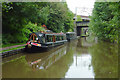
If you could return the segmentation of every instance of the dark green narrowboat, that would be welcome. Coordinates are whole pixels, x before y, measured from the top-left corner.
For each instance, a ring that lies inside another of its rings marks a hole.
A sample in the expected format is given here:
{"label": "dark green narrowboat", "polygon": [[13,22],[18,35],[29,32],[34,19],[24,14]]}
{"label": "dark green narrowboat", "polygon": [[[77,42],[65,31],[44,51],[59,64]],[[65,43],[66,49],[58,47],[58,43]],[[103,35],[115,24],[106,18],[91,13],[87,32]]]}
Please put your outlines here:
{"label": "dark green narrowboat", "polygon": [[61,45],[67,42],[66,38],[66,34],[62,33],[54,33],[42,32],[38,32],[34,33],[34,32],[30,34],[28,41],[25,47],[26,50],[31,50],[29,51],[33,50],[37,50],[35,49],[39,50],[42,49],[40,50],[46,49],[57,46]]}
{"label": "dark green narrowboat", "polygon": [[77,39],[76,33],[74,32],[67,32],[66,35],[67,40],[69,41]]}

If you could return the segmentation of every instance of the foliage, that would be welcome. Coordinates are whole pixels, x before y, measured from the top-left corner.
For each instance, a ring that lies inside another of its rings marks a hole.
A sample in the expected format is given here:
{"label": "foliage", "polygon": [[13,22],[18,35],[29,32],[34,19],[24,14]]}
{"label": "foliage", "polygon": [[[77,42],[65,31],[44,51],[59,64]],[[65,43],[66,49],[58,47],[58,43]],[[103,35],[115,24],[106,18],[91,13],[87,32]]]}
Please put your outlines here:
{"label": "foliage", "polygon": [[73,22],[74,22],[73,17],[74,16],[72,12],[70,11],[68,11],[67,16],[66,14],[67,18],[65,21],[64,27],[65,25],[64,30],[64,32],[73,32],[74,28],[73,25],[74,27]]}
{"label": "foliage", "polygon": [[45,31],[45,29],[43,27],[39,26],[37,26],[37,25],[30,22],[26,25],[25,25],[23,29],[22,30],[22,35],[24,36],[21,36],[25,39],[23,40],[28,40],[29,34],[29,33],[41,31]]}
{"label": "foliage", "polygon": [[48,26],[48,29],[50,29],[55,32],[62,32],[60,31],[65,32],[70,30],[68,29],[72,29],[73,25],[72,23],[74,23],[72,21],[73,17],[73,13],[69,11],[69,9],[67,7],[66,3],[51,3],[53,4],[49,3],[48,5],[50,6],[50,10],[49,8],[50,12],[49,10],[50,13],[48,17],[49,18],[47,26]]}
{"label": "foliage", "polygon": [[81,16],[77,15],[77,21],[82,21]]}
{"label": "foliage", "polygon": [[3,3],[2,4],[2,26],[3,26],[2,30],[3,36],[2,35],[3,42],[1,43],[5,44],[12,43],[26,42],[28,36],[32,31],[35,32],[39,31],[40,30],[45,30],[40,26],[43,24],[45,24],[46,25],[48,29],[52,30],[54,32],[63,32],[72,31],[73,29],[73,24],[72,17],[73,19],[73,14],[67,7],[66,3],[60,3],[40,2],[22,2],[11,2],[7,3],[5,2]]}
{"label": "foliage", "polygon": [[119,23],[120,25],[120,21],[119,18],[120,20],[120,16],[119,12],[120,14],[119,8],[120,10],[120,2],[111,2],[113,3],[109,2],[103,2],[105,3],[101,2],[96,2],[94,6],[94,7],[90,23],[90,28],[95,35],[101,40],[113,42],[118,42],[118,28],[120,27]]}
{"label": "foliage", "polygon": [[[25,42],[26,40],[24,36],[23,38],[23,34],[22,31],[24,27],[25,24],[26,26],[28,22],[33,20],[34,19],[35,21],[36,16],[34,15],[37,15],[37,11],[35,5],[34,5],[31,3],[18,3],[20,2],[16,3],[16,2],[11,4],[9,3],[3,3],[3,7],[2,8],[3,12],[1,13],[3,14],[2,17],[3,17],[2,20],[3,20],[2,23],[3,29],[2,27],[3,33],[2,31],[3,35],[2,37],[3,39],[3,44],[13,43],[18,42],[18,43],[21,42]],[[5,4],[7,7],[4,7]],[[33,10],[32,12],[30,11]]]}

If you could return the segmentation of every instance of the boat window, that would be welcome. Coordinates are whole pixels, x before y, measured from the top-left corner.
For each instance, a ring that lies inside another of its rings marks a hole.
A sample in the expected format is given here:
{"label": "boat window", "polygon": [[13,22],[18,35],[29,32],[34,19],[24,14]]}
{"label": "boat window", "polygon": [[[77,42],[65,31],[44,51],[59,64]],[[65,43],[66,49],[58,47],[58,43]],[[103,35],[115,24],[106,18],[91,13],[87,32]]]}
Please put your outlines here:
{"label": "boat window", "polygon": [[60,36],[60,40],[62,40],[62,36]]}
{"label": "boat window", "polygon": [[59,36],[59,40],[61,40],[61,36]]}
{"label": "boat window", "polygon": [[61,36],[59,36],[59,40],[61,40]]}
{"label": "boat window", "polygon": [[57,40],[57,36],[55,36],[56,42]]}
{"label": "boat window", "polygon": [[55,38],[57,42],[57,35]]}
{"label": "boat window", "polygon": [[62,40],[64,40],[63,37],[62,35]]}
{"label": "boat window", "polygon": [[60,38],[61,41],[61,36],[59,36]]}
{"label": "boat window", "polygon": [[59,41],[58,35],[57,37],[57,41]]}
{"label": "boat window", "polygon": [[61,35],[59,36],[57,36],[55,37],[56,41],[60,41],[65,39],[65,36]]}
{"label": "boat window", "polygon": [[42,38],[43,43],[45,43],[45,38]]}
{"label": "boat window", "polygon": [[63,41],[63,36],[61,37],[62,39]]}
{"label": "boat window", "polygon": [[61,40],[63,40],[63,36],[61,36]]}
{"label": "boat window", "polygon": [[53,42],[53,38],[52,35],[47,35],[47,42]]}
{"label": "boat window", "polygon": [[59,36],[57,36],[57,41],[59,41]]}
{"label": "boat window", "polygon": [[64,39],[65,41],[65,36],[63,37]]}
{"label": "boat window", "polygon": [[58,35],[58,42],[60,40]]}
{"label": "boat window", "polygon": [[47,34],[47,42],[49,42],[49,36]]}
{"label": "boat window", "polygon": [[60,36],[58,36],[58,41],[60,41]]}
{"label": "boat window", "polygon": [[53,42],[53,38],[51,34],[50,37],[50,42]]}

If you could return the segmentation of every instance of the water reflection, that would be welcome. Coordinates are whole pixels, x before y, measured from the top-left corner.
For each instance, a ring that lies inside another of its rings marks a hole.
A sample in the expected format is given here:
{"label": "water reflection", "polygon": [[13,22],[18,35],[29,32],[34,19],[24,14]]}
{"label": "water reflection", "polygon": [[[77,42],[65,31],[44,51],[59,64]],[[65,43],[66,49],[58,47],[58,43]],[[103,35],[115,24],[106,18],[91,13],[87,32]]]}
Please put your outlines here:
{"label": "water reflection", "polygon": [[31,70],[28,64],[27,63],[26,59],[25,61],[25,56],[23,56],[19,58],[11,61],[2,65],[2,78],[21,78],[19,77],[24,78],[29,77],[27,76],[28,72],[32,71]]}
{"label": "water reflection", "polygon": [[[93,68],[91,66],[91,56],[89,55],[80,55],[82,56],[77,56],[77,60],[76,61],[76,56],[74,56],[74,61],[72,65],[70,67],[68,71],[69,72],[67,72],[65,77],[68,78],[94,78]],[[77,62],[77,66],[76,64]]]}
{"label": "water reflection", "polygon": [[[59,48],[55,51],[50,54],[47,55],[47,53],[43,53],[42,52],[40,56],[40,53],[36,54],[33,55],[36,57],[32,58],[30,58],[34,56],[26,55],[26,59],[29,63],[29,64],[32,68],[33,70],[38,69],[46,69],[56,62],[58,60],[63,56],[66,54],[66,46],[61,46],[63,47]],[[42,58],[41,56],[42,55],[45,54]],[[39,59],[38,57],[39,54]]]}
{"label": "water reflection", "polygon": [[[38,53],[32,54],[27,54],[23,57],[14,61],[13,61],[3,64],[3,78],[27,78],[25,77],[30,78],[64,78],[66,72],[68,71],[69,67],[73,61],[73,56],[72,58],[73,54],[72,53],[71,54],[72,50],[73,49],[67,47],[67,45],[64,45],[59,48],[51,50],[51,52]],[[72,49],[70,50],[68,49]],[[18,72],[19,70],[19,74]]]}
{"label": "water reflection", "polygon": [[91,60],[94,69],[95,77],[96,78],[118,78],[118,46],[113,44],[102,42],[99,43],[94,45],[89,49],[89,50],[92,56],[92,62]]}
{"label": "water reflection", "polygon": [[3,78],[114,78],[118,77],[118,61],[117,63],[118,57],[118,47],[115,45],[107,43],[94,43],[89,42],[89,38],[80,38],[80,39],[72,41],[73,42],[68,43],[65,45],[60,46],[53,49],[48,52],[34,53],[27,54],[21,55],[18,59],[14,59],[12,60],[10,59],[12,58],[8,59],[12,61],[8,62],[7,59],[3,60],[4,61],[8,63],[6,63],[5,62],[2,66],[2,74]]}
{"label": "water reflection", "polygon": [[80,39],[82,38],[78,39],[78,41],[76,45],[76,47],[74,51],[75,51],[73,57],[73,62],[68,71],[69,72],[67,72],[65,77],[68,78],[94,78],[93,67],[92,69],[91,62],[91,56],[88,51],[88,47],[89,47],[87,43],[82,41],[86,41],[86,38],[84,38]]}

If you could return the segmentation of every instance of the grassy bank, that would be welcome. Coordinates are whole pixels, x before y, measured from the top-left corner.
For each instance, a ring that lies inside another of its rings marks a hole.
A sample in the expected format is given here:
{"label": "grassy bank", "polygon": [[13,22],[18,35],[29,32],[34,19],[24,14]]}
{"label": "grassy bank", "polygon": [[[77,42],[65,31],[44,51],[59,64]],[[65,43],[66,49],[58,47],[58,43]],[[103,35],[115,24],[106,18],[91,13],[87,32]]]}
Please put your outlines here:
{"label": "grassy bank", "polygon": [[[22,45],[26,43],[11,43],[13,44],[8,44],[0,46],[0,48],[11,47],[11,46]],[[17,46],[19,47],[15,47],[7,49],[0,51],[0,53],[12,50],[21,49],[19,48],[24,48],[26,46]]]}
{"label": "grassy bank", "polygon": [[10,44],[6,44],[2,45],[2,48],[13,46],[18,45],[27,44],[25,43],[14,43]]}
{"label": "grassy bank", "polygon": [[21,47],[17,47],[4,50],[0,51],[0,53],[12,50],[20,49],[26,47],[24,46],[19,46]]}

